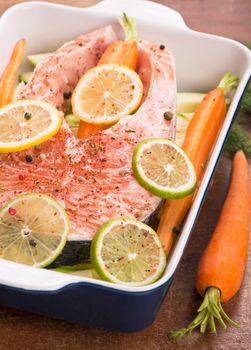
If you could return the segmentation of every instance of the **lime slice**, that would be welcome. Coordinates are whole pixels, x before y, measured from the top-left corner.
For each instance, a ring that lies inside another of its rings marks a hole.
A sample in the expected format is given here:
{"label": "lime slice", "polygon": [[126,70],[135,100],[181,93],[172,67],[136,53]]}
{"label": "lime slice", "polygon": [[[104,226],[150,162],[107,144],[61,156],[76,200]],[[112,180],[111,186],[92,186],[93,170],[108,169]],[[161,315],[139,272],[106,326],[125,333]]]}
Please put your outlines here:
{"label": "lime slice", "polygon": [[105,280],[116,283],[133,286],[141,286],[151,284],[160,278],[166,266],[166,256],[158,235],[150,227],[143,223],[129,218],[118,218],[109,221],[102,226],[97,232],[91,244],[91,257],[93,266],[100,277]]}
{"label": "lime slice", "polygon": [[196,186],[196,175],[193,164],[183,150],[175,143],[167,139],[157,138],[145,140],[138,144],[138,145],[134,151],[132,165],[134,173],[139,183],[150,192],[162,198],[179,198],[184,197],[193,192]]}
{"label": "lime slice", "polygon": [[0,257],[12,261],[38,267],[43,267],[49,265],[62,251],[65,245],[70,227],[68,217],[65,211],[61,205],[49,196],[37,193],[31,193],[17,197],[6,205],[0,210]]}

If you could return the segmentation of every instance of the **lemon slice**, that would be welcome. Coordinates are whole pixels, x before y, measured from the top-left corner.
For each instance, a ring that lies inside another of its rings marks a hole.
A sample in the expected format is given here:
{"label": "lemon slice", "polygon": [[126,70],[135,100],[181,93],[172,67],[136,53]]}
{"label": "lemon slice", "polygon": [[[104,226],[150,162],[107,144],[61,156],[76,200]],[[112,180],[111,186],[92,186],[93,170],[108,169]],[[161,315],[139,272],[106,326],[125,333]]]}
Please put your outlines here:
{"label": "lemon slice", "polygon": [[6,106],[0,110],[0,152],[11,152],[23,150],[42,143],[57,133],[61,125],[62,119],[58,110],[51,105],[45,102],[37,100],[21,100]]}
{"label": "lemon slice", "polygon": [[137,73],[124,65],[116,64],[101,64],[89,70],[79,81],[72,95],[72,103],[73,113],[85,122],[92,124],[111,124],[123,117],[134,112],[140,104],[143,94],[143,85]]}
{"label": "lemon slice", "polygon": [[65,245],[70,227],[68,217],[63,207],[56,201],[49,196],[37,193],[31,193],[16,197],[0,210],[0,257],[12,261],[38,267],[43,267],[49,265],[62,251]]}
{"label": "lemon slice", "polygon": [[151,284],[161,277],[166,265],[166,256],[158,235],[150,227],[143,223],[129,218],[118,218],[109,221],[102,226],[97,232],[91,244],[91,254],[92,264],[98,274],[103,279],[115,283],[133,286],[141,286]]}
{"label": "lemon slice", "polygon": [[133,170],[136,178],[141,185],[150,192],[162,198],[179,198],[184,197],[190,194],[195,190],[196,184],[196,175],[194,167],[192,163],[184,151],[175,143],[167,139],[157,138],[145,140],[138,144],[138,145],[134,151],[132,163]]}

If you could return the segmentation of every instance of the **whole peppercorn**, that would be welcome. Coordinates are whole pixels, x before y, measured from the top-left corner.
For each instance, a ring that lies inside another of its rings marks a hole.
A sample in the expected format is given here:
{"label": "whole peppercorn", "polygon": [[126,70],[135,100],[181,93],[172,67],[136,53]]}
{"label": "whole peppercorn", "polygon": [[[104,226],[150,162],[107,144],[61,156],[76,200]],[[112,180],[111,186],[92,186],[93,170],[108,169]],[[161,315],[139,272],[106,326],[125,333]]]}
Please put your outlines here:
{"label": "whole peppercorn", "polygon": [[25,158],[27,162],[32,162],[33,160],[33,159],[32,155],[26,155],[26,157]]}
{"label": "whole peppercorn", "polygon": [[177,235],[181,233],[181,228],[179,227],[174,227],[172,231],[173,231],[173,233],[177,234]]}
{"label": "whole peppercorn", "polygon": [[170,112],[164,112],[164,116],[163,114],[165,120],[169,120],[168,121],[172,119],[173,117],[173,113],[169,111]]}
{"label": "whole peppercorn", "polygon": [[159,50],[164,50],[165,49],[165,45],[161,44],[159,48],[161,49]]}
{"label": "whole peppercorn", "polygon": [[8,213],[13,216],[16,215],[16,209],[11,207],[8,209]]}
{"label": "whole peppercorn", "polygon": [[24,117],[26,120],[30,120],[32,118],[32,114],[28,112],[25,112]]}

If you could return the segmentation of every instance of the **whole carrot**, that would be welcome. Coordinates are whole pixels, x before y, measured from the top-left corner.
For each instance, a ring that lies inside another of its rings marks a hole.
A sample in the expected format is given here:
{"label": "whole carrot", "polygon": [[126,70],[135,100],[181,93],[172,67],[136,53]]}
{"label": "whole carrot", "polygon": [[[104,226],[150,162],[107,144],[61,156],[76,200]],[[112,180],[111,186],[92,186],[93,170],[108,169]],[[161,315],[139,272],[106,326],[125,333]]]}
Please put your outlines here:
{"label": "whole carrot", "polygon": [[26,46],[26,42],[23,38],[17,42],[17,43],[14,49],[10,60],[1,78],[0,83],[0,107],[2,107],[9,103],[11,103],[13,99],[15,88],[15,84],[17,73],[17,71],[22,61],[24,54]]}
{"label": "whole carrot", "polygon": [[[182,148],[183,148],[193,163],[197,174],[198,185],[203,173],[204,167],[210,152],[214,144],[225,117],[226,113],[226,94],[237,85],[238,78],[234,77],[231,73],[227,73],[223,78],[217,88],[209,92],[204,98],[197,108],[193,117],[188,127]],[[162,213],[158,229],[158,233],[167,254],[168,254],[176,237],[176,234],[187,212],[191,205],[193,198],[193,194],[182,199],[174,200],[167,200]]]}
{"label": "whole carrot", "polygon": [[196,288],[199,294],[205,299],[198,310],[198,315],[187,327],[177,331],[173,331],[168,333],[170,340],[176,340],[186,334],[191,334],[194,328],[199,327],[203,334],[209,324],[212,332],[216,333],[215,319],[220,323],[223,328],[226,328],[225,320],[233,325],[238,327],[238,325],[228,317],[221,306],[221,302],[225,302],[231,299],[239,290],[243,279],[248,251],[250,208],[250,194],[248,168],[248,163],[244,154],[242,151],[238,151],[235,156],[233,162],[232,175],[228,194],[221,212],[220,217],[214,232],[207,247],[202,256],[199,263],[196,281]]}
{"label": "whole carrot", "polygon": [[[134,70],[136,69],[138,58],[138,51],[136,37],[137,37],[136,30],[136,24],[134,19],[129,17],[124,13],[122,18],[119,20],[125,34],[125,40],[118,40],[109,45],[103,54],[98,63],[98,64],[104,64],[115,63],[122,64]],[[77,135],[79,139],[83,139],[94,133],[107,128],[107,124],[89,124],[81,120]]]}

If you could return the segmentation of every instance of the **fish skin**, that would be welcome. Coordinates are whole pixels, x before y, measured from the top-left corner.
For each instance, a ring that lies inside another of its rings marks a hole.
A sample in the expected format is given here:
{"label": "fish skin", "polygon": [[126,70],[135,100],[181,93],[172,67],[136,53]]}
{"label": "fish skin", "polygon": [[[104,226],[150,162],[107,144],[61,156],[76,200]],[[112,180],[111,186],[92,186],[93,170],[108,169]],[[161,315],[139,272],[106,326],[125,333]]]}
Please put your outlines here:
{"label": "fish skin", "polygon": [[[104,222],[113,217],[126,216],[145,221],[160,205],[161,199],[151,194],[139,185],[134,176],[131,165],[133,151],[138,142],[151,137],[165,137],[173,140],[175,135],[176,83],[174,69],[174,60],[172,54],[166,50],[160,50],[157,45],[143,41],[138,43],[139,49],[139,57],[138,72],[144,84],[144,100],[141,106],[135,114],[124,118],[111,128],[100,132],[85,140],[77,140],[64,122],[58,134],[41,145],[41,150],[33,149],[10,154],[4,154],[0,156],[2,166],[0,170],[0,189],[1,193],[0,206],[17,195],[29,192],[39,192],[48,194],[60,201],[65,208],[69,216],[71,224],[71,231],[68,240],[91,240],[96,231]],[[25,90],[20,97],[43,99],[55,105],[60,109],[64,111],[64,101],[56,96],[54,100],[48,100],[46,93],[39,94],[40,89],[32,88],[32,84],[36,84],[37,80],[32,79],[29,84],[30,94]],[[166,121],[162,115],[167,111],[171,111],[175,117],[170,121]],[[28,154],[32,155],[34,160],[28,164],[24,157]],[[23,173],[26,177],[21,181],[18,176]],[[45,159],[40,158],[41,153],[46,155]],[[41,70],[41,64],[37,71]]]}

